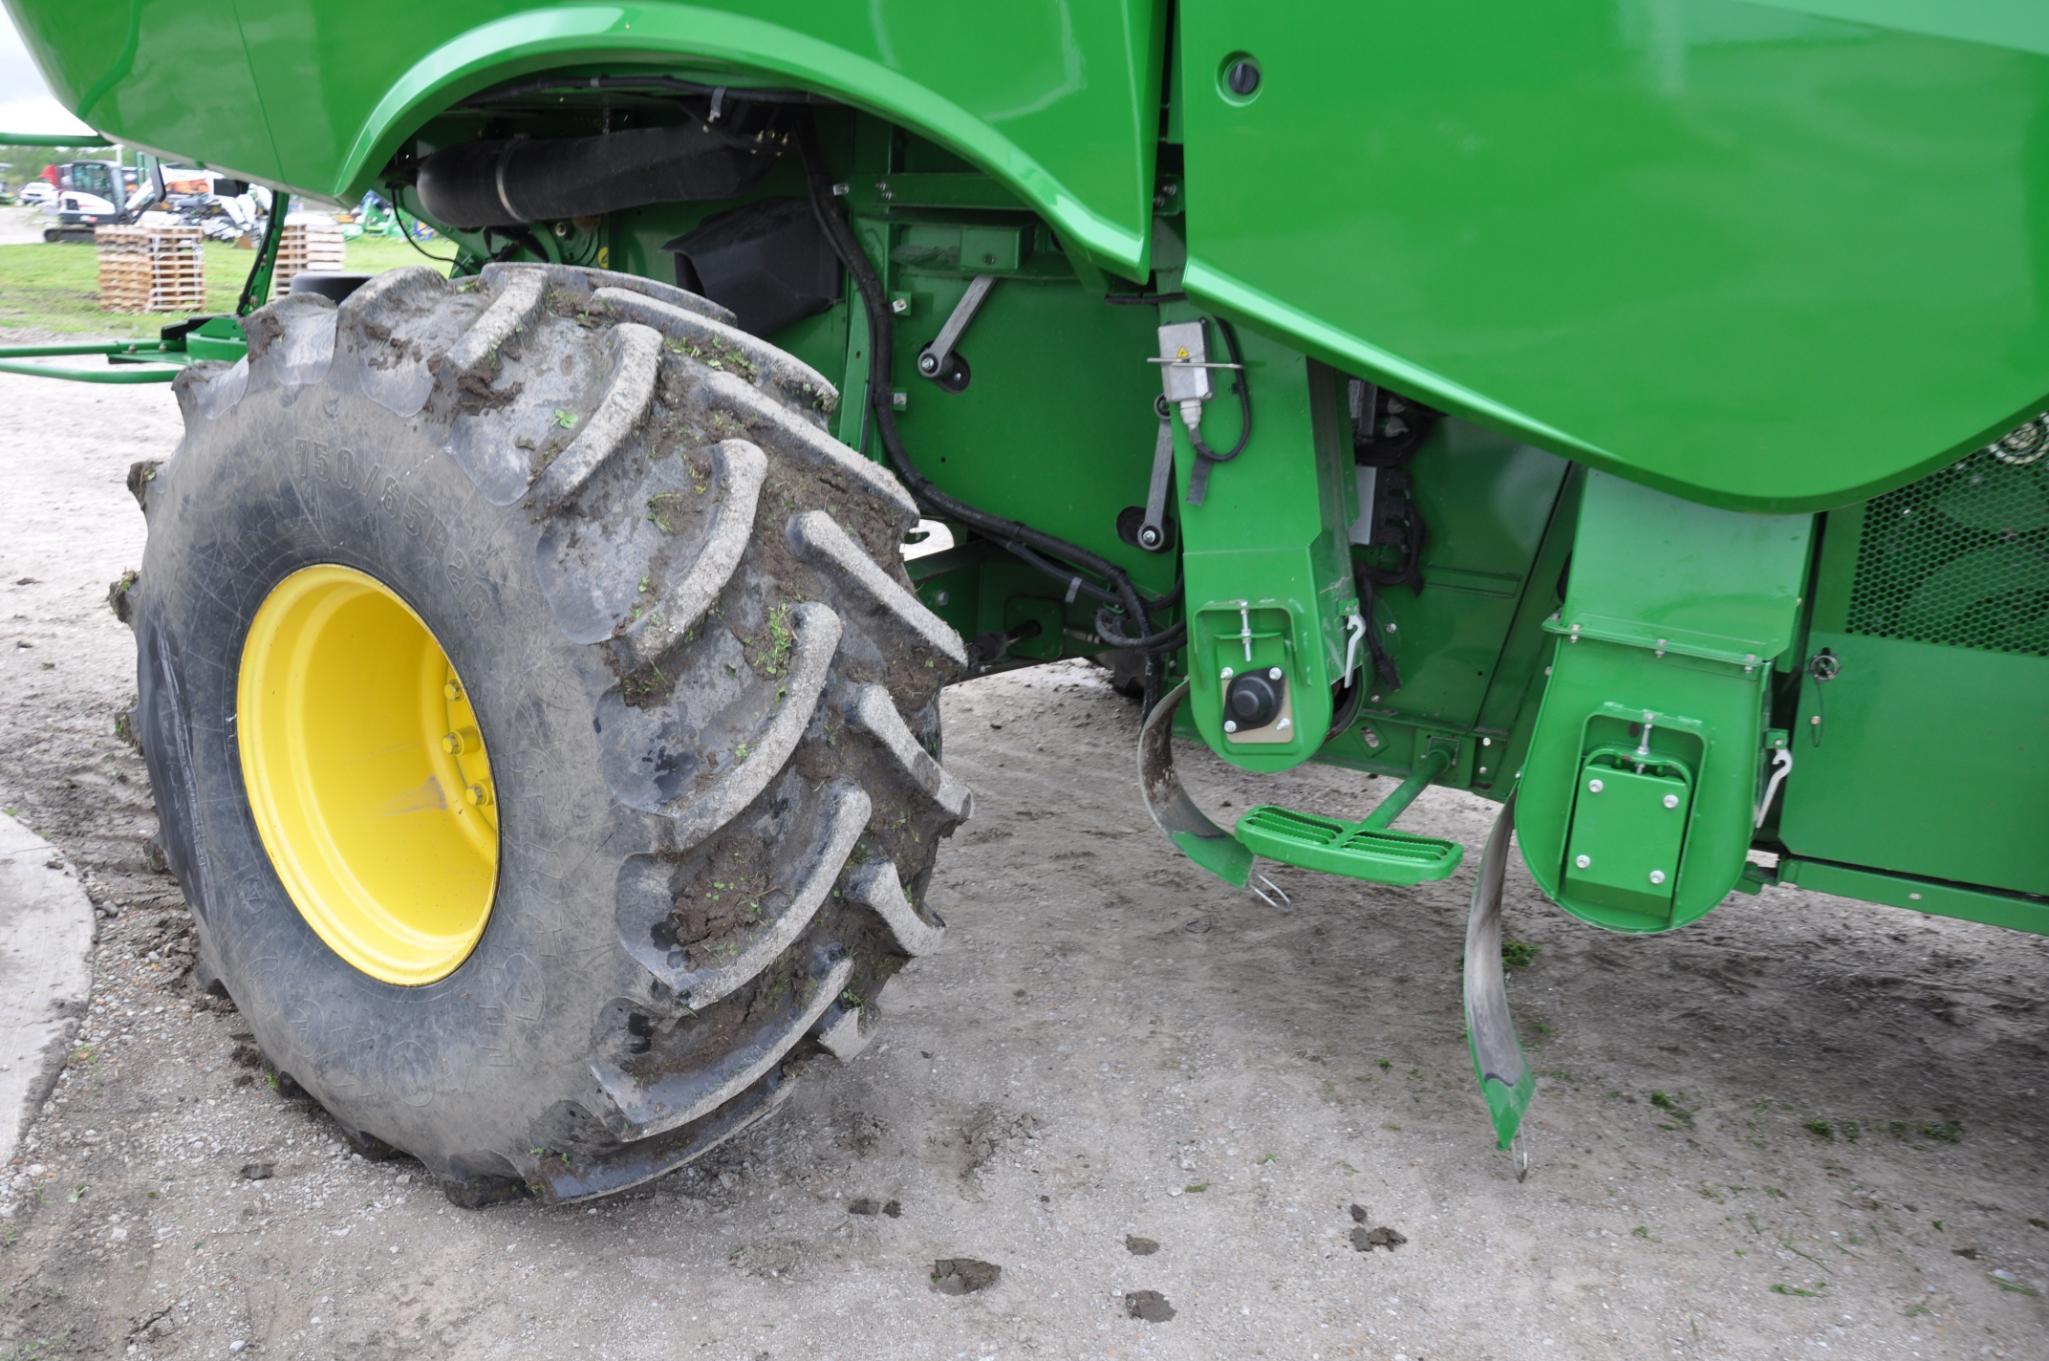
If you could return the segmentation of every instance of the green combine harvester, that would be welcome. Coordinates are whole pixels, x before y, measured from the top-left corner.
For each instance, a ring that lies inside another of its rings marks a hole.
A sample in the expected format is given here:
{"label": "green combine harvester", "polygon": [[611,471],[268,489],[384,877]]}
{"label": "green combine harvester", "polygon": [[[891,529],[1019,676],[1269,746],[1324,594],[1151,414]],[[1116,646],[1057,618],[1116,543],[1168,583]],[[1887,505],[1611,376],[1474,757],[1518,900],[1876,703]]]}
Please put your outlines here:
{"label": "green combine harvester", "polygon": [[[820,1052],[851,1058],[871,1033],[878,986],[942,933],[926,899],[938,844],[971,807],[941,759],[938,693],[952,680],[1069,657],[1118,656],[1146,696],[1136,782],[1162,831],[1204,870],[1279,902],[1259,858],[1381,885],[1443,880],[1468,848],[1401,829],[1402,810],[1432,783],[1501,803],[1474,880],[1464,996],[1475,1066],[1504,1149],[1532,1094],[1502,988],[1500,895],[1511,843],[1560,909],[1606,930],[1658,933],[1780,884],[2040,933],[2049,903],[2049,20],[2020,0],[1581,0],[1420,5],[1033,0],[964,10],[904,0],[650,0],[629,4],[270,0],[261,16],[173,0],[101,6],[6,0],[54,89],[105,136],[277,187],[352,202],[370,190],[433,226],[453,267],[300,279],[267,307],[273,228],[235,315],[192,319],[149,343],[12,349],[0,367],[87,379],[173,380],[187,426],[175,458],[133,473],[150,539],[128,609],[139,642],[140,729],[171,861],[198,918],[202,975],[229,992],[273,1065],[325,1105],[358,1147],[416,1156],[458,1202],[596,1197],[664,1173],[765,1115]],[[1257,807],[1224,827],[1175,778],[1176,732],[1250,773],[1325,761],[1392,779],[1377,809]],[[920,519],[946,525],[952,546],[905,562],[901,546]]]}

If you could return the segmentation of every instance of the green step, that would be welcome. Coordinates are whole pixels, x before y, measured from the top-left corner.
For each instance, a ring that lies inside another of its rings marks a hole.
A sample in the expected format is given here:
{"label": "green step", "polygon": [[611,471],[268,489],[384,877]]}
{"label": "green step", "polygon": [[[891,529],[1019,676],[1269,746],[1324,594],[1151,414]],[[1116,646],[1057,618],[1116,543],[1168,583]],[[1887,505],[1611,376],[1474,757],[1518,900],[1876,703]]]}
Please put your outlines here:
{"label": "green step", "polygon": [[1419,836],[1373,826],[1374,818],[1352,823],[1269,804],[1250,809],[1236,824],[1235,839],[1255,853],[1285,863],[1340,876],[1389,885],[1408,886],[1448,878],[1462,861],[1464,846],[1445,839]]}

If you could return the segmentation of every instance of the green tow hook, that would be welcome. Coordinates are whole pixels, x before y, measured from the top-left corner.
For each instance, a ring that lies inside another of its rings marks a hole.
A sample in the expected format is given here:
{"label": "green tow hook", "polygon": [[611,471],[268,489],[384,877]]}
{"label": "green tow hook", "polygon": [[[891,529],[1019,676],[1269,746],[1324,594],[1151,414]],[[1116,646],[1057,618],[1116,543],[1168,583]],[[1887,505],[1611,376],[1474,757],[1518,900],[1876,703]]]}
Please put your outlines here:
{"label": "green tow hook", "polygon": [[[1534,1094],[1534,1078],[1514,1029],[1508,1003],[1502,959],[1502,897],[1514,818],[1515,794],[1513,790],[1501,808],[1488,837],[1471,897],[1463,967],[1464,1001],[1470,1056],[1502,1150],[1513,1149],[1517,1130]],[[1517,1160],[1518,1181],[1527,1174],[1527,1154]]]}

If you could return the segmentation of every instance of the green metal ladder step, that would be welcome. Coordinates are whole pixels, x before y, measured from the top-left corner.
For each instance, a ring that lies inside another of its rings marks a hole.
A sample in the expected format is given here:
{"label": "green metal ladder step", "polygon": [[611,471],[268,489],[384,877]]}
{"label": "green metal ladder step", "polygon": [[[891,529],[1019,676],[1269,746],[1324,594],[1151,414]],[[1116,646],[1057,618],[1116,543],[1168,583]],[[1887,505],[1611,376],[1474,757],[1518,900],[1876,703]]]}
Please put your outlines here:
{"label": "green metal ladder step", "polygon": [[1335,875],[1395,886],[1408,886],[1447,878],[1461,863],[1465,847],[1452,841],[1389,830],[1389,825],[1448,764],[1448,755],[1441,748],[1428,753],[1420,766],[1367,817],[1355,823],[1267,804],[1254,807],[1241,816],[1233,832],[1237,840],[1254,853],[1285,863]]}

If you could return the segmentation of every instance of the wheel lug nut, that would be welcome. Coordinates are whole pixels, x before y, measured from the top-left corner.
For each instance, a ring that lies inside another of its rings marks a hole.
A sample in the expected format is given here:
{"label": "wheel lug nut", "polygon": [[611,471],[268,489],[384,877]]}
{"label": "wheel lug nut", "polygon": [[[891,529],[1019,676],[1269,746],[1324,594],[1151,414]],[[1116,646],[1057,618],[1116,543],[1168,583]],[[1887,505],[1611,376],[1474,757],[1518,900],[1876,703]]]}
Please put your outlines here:
{"label": "wheel lug nut", "polygon": [[463,691],[458,681],[451,679],[444,686],[444,696],[450,702],[460,702],[464,697]]}
{"label": "wheel lug nut", "polygon": [[447,732],[440,740],[441,749],[446,753],[452,755],[459,755],[476,749],[481,743],[475,728],[464,727]]}
{"label": "wheel lug nut", "polygon": [[482,808],[491,803],[491,796],[489,788],[480,782],[468,786],[466,793],[467,800],[473,807]]}

